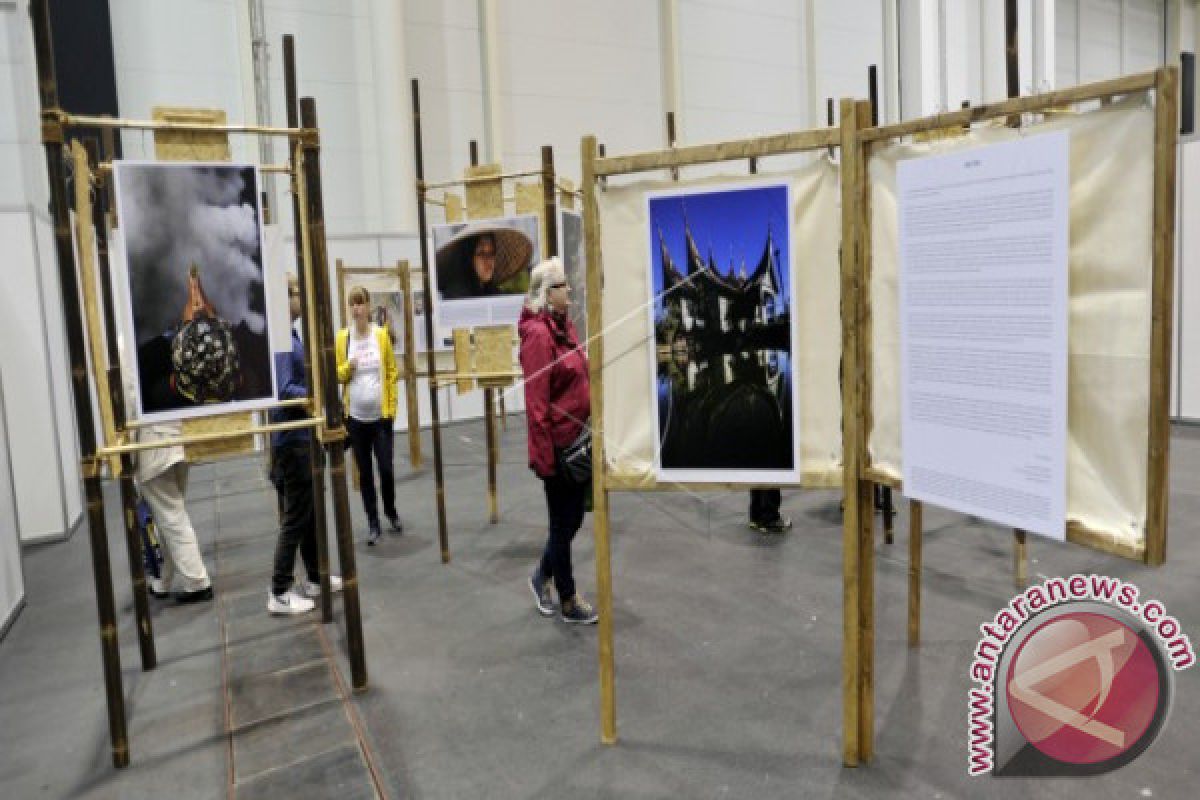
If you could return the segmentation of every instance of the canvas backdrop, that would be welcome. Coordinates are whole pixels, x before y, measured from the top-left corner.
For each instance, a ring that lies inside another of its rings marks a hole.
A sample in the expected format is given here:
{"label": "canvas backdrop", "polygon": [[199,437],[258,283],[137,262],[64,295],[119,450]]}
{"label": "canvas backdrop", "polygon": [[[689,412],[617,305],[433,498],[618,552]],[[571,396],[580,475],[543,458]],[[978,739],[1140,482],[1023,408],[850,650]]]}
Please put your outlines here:
{"label": "canvas backdrop", "polygon": [[[799,322],[799,350],[793,354],[793,375],[800,402],[800,418],[796,437],[803,486],[835,486],[841,482],[841,404],[838,370],[841,349],[839,244],[841,225],[838,168],[822,156],[798,170],[783,173],[761,172],[755,175],[718,176],[694,181],[639,181],[597,192],[604,277],[603,320],[605,351],[604,378],[604,446],[610,473],[654,486],[656,431],[648,364],[655,360],[654,337],[646,307],[651,273],[646,193],[663,190],[698,189],[709,186],[761,185],[766,179],[785,180],[791,185],[792,223],[789,263],[793,313]],[[592,336],[598,334],[594,322],[589,320]]]}
{"label": "canvas backdrop", "polygon": [[1070,137],[1067,516],[1094,530],[1111,532],[1116,541],[1139,547],[1144,541],[1147,506],[1147,487],[1151,309],[1154,110],[1142,96],[1097,111],[1061,118],[1018,131],[1000,126],[933,143],[890,145],[874,153],[869,164],[871,255],[872,428],[869,433],[870,463],[899,480],[902,473],[900,426],[900,381],[896,164],[904,159],[962,149],[1055,130],[1066,130]]}

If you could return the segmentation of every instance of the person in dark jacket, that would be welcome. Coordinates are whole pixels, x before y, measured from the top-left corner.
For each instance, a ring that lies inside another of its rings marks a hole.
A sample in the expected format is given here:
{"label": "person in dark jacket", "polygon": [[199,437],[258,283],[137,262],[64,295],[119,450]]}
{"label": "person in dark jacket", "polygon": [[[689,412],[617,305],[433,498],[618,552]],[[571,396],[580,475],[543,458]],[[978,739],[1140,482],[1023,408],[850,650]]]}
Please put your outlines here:
{"label": "person in dark jacket", "polygon": [[546,617],[554,614],[551,582],[559,598],[561,617],[568,622],[590,625],[598,620],[595,610],[577,591],[573,579],[570,546],[583,521],[588,485],[575,482],[559,468],[556,451],[571,444],[590,421],[590,394],[587,358],[567,313],[570,291],[560,259],[553,258],[533,268],[529,291],[519,320],[520,358],[524,379],[528,436],[529,466],[543,482],[548,512],[548,535],[543,554],[529,581],[539,613]]}
{"label": "person in dark jacket", "polygon": [[[275,615],[301,614],[310,611],[316,606],[312,599],[320,596],[321,589],[318,569],[313,492],[313,455],[310,449],[310,431],[298,429],[272,432],[272,479],[280,496],[281,524],[274,554],[274,564],[267,604],[268,613]],[[308,397],[304,345],[293,326],[291,333],[291,352],[276,355],[277,396],[279,400],[291,400]],[[288,275],[289,311],[293,325],[301,316],[300,291],[296,276]],[[273,409],[270,413],[270,422],[285,422],[305,417],[304,411],[293,406]],[[306,579],[299,588],[293,586],[297,550],[304,564]],[[343,584],[341,577],[330,574],[331,592],[341,591]]]}

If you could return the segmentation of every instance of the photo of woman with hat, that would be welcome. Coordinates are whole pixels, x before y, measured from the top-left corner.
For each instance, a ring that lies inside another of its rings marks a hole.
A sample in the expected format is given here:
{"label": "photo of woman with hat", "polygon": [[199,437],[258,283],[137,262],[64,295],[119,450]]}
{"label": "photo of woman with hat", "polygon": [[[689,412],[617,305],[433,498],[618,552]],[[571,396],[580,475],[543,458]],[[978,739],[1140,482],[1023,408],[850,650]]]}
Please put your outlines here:
{"label": "photo of woman with hat", "polygon": [[433,232],[436,251],[436,277],[439,299],[448,301],[504,295],[523,295],[527,288],[536,247],[537,217],[528,216],[478,221],[462,225],[436,226]]}

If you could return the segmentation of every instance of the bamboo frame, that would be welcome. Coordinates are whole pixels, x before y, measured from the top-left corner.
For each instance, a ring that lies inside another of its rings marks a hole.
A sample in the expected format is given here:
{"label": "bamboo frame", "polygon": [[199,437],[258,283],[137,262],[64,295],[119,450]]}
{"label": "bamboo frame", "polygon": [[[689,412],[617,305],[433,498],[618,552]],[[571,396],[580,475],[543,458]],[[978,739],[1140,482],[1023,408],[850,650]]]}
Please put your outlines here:
{"label": "bamboo frame", "polygon": [[[296,273],[306,340],[312,344],[303,348],[303,363],[308,382],[309,414],[316,416],[320,372],[313,352],[318,340],[314,332],[315,309],[310,291],[312,263],[307,236],[307,183],[303,178],[305,155],[301,142],[289,140],[289,162],[293,167],[289,175],[292,201],[293,237],[296,264],[300,267]],[[309,432],[308,443],[312,464],[311,478],[319,580],[321,585],[320,606],[323,624],[333,622],[332,595],[330,579],[324,454],[320,427]],[[295,57],[294,38],[286,34],[283,38],[283,63],[286,119],[289,128],[298,128],[300,123]]]}
{"label": "bamboo frame", "polygon": [[45,113],[43,118],[49,120],[52,116],[55,123],[64,128],[95,128],[99,129],[168,131],[263,135],[287,137],[291,139],[303,139],[315,137],[318,133],[315,129],[239,124],[215,124],[203,122],[173,122],[74,114],[51,108],[48,117]]}
{"label": "bamboo frame", "polygon": [[[1067,520],[1066,541],[1155,566],[1165,561],[1169,414],[1170,337],[1173,299],[1174,218],[1177,129],[1177,68],[1165,67],[1158,70],[1026,97],[1021,97],[861,131],[856,139],[864,146],[931,131],[1009,118],[1019,114],[1063,113],[1062,106],[1106,99],[1151,90],[1155,92],[1155,125],[1151,348],[1149,421],[1146,537],[1141,547],[1118,541],[1112,533],[1088,528],[1077,520]],[[1019,532],[1014,532],[1014,579],[1019,587],[1027,580],[1028,545]],[[902,491],[902,479],[868,462],[863,470],[864,478]],[[869,262],[864,267],[863,286],[869,286]],[[871,391],[869,370],[865,375],[867,399]],[[869,200],[862,213],[869,215]]]}
{"label": "bamboo frame", "polygon": [[1028,96],[946,112],[894,124],[865,129],[858,138],[858,142],[869,143],[896,139],[928,131],[966,126],[1016,114],[1053,112],[1061,113],[1062,109],[1057,107],[1155,89],[1158,84],[1158,70],[1054,91],[1043,94]]}
{"label": "bamboo frame", "polygon": [[[97,609],[112,761],[118,769],[129,765],[130,755],[117,633],[117,625],[101,478],[102,458],[119,457],[122,495],[143,669],[153,669],[156,663],[152,630],[146,606],[140,547],[132,532],[132,471],[129,453],[184,444],[229,440],[252,433],[305,427],[321,431],[328,448],[339,454],[340,414],[329,412],[330,387],[325,387],[327,415],[240,430],[188,435],[153,442],[130,443],[119,440],[139,425],[124,420],[123,389],[117,357],[103,192],[89,209],[87,195],[79,202],[81,243],[87,247],[82,276],[76,274],[75,250],[69,218],[64,151],[67,131],[76,126],[100,128],[107,144],[115,130],[128,129],[220,135],[234,133],[285,135],[305,148],[293,151],[296,157],[307,156],[303,182],[297,180],[300,169],[291,169],[297,196],[306,193],[311,217],[305,222],[313,259],[299,258],[301,282],[305,279],[305,267],[313,268],[318,285],[325,271],[316,114],[311,98],[304,101],[307,127],[270,128],[266,126],[222,125],[184,119],[192,110],[177,110],[175,121],[128,120],[67,114],[59,108],[48,0],[36,0],[31,4],[42,126],[62,301],[71,369],[72,397],[80,446],[80,470],[83,480]],[[349,655],[356,690],[366,687],[365,659],[343,471],[336,453],[333,458],[333,483],[346,595],[345,601]],[[112,425],[104,425],[104,445],[98,447],[89,386],[88,345],[92,346],[92,374],[99,388],[97,402],[112,415]],[[95,153],[82,154],[76,146],[73,157],[78,185],[84,192],[102,175]],[[315,319],[329,316],[327,291],[316,291]],[[313,483],[324,487],[323,462],[314,456]],[[289,106],[294,106],[294,63],[288,65]],[[327,563],[322,559],[321,570],[325,606],[329,595]],[[92,261],[87,226],[91,224],[98,256]],[[106,329],[107,352],[97,345]],[[291,37],[284,37],[285,52],[291,52]],[[331,431],[322,429],[326,419],[333,423]],[[207,112],[196,110],[197,121]],[[323,519],[323,507],[316,509]]]}
{"label": "bamboo frame", "polygon": [[[617,157],[600,157],[601,147],[593,134],[581,140],[582,186],[582,209],[587,257],[587,316],[600,332],[590,337],[588,345],[593,453],[593,524],[599,622],[600,729],[603,744],[617,743],[611,545],[609,517],[609,493],[616,491],[674,491],[682,488],[744,491],[754,486],[716,482],[700,484],[660,484],[650,476],[610,473],[605,454],[604,433],[604,403],[603,266],[596,195],[608,177],[660,169],[671,170],[674,175],[682,167],[811,151],[839,145],[845,136],[837,129],[819,129],[732,142],[665,149]],[[841,485],[841,476],[808,473],[797,484],[772,484],[763,488]],[[858,656],[854,660],[856,696],[858,683]]]}
{"label": "bamboo frame", "polygon": [[908,643],[910,647],[917,647],[920,642],[921,618],[921,592],[923,536],[923,504],[916,500],[909,500],[909,511],[908,622]]}
{"label": "bamboo frame", "polygon": [[[109,254],[109,242],[105,209],[114,205],[108,184],[97,178],[95,202],[91,204],[91,229],[94,234],[97,266],[101,283],[96,289],[100,293],[102,318],[106,321],[109,400],[114,431],[122,429],[126,421],[125,401],[120,370]],[[157,667],[157,655],[146,587],[147,586],[140,533],[136,524],[136,492],[133,479],[135,466],[128,456],[110,460],[110,468],[114,460],[120,465],[119,484],[135,617],[143,672]],[[87,165],[99,159],[95,141],[91,140],[86,144],[87,161],[78,175],[86,174]],[[109,131],[104,140],[105,150],[115,147]]]}
{"label": "bamboo frame", "polygon": [[97,455],[101,457],[117,456],[177,446],[225,441],[243,436],[321,427],[325,421],[320,417],[313,417],[308,419],[252,426],[245,429],[215,432],[206,434],[197,434],[159,439],[153,441],[118,444],[97,448]]}
{"label": "bamboo frame", "polygon": [[[469,220],[503,213],[505,204],[512,201],[517,203],[517,213],[537,213],[544,255],[555,255],[557,231],[556,207],[557,183],[554,171],[552,147],[541,147],[541,169],[534,171],[503,172],[499,164],[479,165],[477,142],[470,142],[471,164],[461,178],[439,182],[425,181],[418,80],[411,83],[416,171],[415,187],[417,198],[427,337],[425,372],[412,371],[415,376],[426,378],[429,386],[434,448],[435,495],[442,563],[449,563],[450,557],[444,495],[445,489],[441,448],[441,427],[438,389],[452,384],[460,395],[479,387],[484,391],[484,416],[487,462],[487,484],[489,520],[493,525],[499,521],[498,484],[499,443],[496,428],[497,405],[502,424],[507,428],[504,394],[495,391],[523,374],[518,370],[481,370],[476,363],[472,329],[460,328],[452,330],[454,365],[450,371],[439,370],[435,362],[433,318],[428,227],[426,205],[445,207],[447,222],[451,221],[451,212],[465,211],[464,217]],[[537,184],[518,185],[512,196],[505,196],[503,181],[538,176],[541,184],[541,208],[525,210],[523,205],[529,197],[537,194]],[[460,209],[457,197],[444,190],[459,187],[465,188],[466,206]],[[431,197],[429,192],[442,190],[442,199]]]}
{"label": "bamboo frame", "polygon": [[432,183],[418,179],[417,186],[426,192],[434,190],[444,189],[483,183],[489,183],[500,180],[539,176],[543,174],[540,169],[535,171],[527,171],[491,174],[476,176],[465,176],[461,178]]}

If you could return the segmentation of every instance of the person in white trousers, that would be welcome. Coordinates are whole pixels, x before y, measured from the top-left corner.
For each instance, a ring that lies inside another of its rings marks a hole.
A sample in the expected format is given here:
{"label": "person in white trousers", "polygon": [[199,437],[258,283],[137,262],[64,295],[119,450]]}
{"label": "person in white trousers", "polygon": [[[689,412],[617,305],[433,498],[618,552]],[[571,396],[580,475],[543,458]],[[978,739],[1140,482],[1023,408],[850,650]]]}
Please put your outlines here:
{"label": "person in white trousers", "polygon": [[[169,597],[177,572],[179,589],[174,596],[177,602],[192,603],[211,600],[213,596],[212,586],[185,503],[188,469],[184,449],[180,444],[168,447],[144,450],[135,454],[135,477],[140,493],[150,507],[158,534],[165,551],[161,578],[148,580],[150,595],[162,598]],[[137,430],[136,438],[140,443],[178,438],[182,435],[182,425],[177,422],[151,424]],[[135,388],[128,360],[122,357],[122,370],[127,407],[135,409]],[[118,347],[124,357],[124,340],[118,337]]]}
{"label": "person in white trousers", "polygon": [[[140,492],[150,507],[165,553],[160,585],[151,580],[151,594],[165,597],[171,590],[177,572],[180,590],[174,595],[177,602],[188,603],[207,601],[213,598],[211,582],[202,558],[195,533],[185,503],[188,469],[183,447],[178,445],[159,449],[139,451],[137,458],[136,479]],[[181,426],[177,423],[152,425],[139,431],[139,441],[152,441],[181,436]]]}

